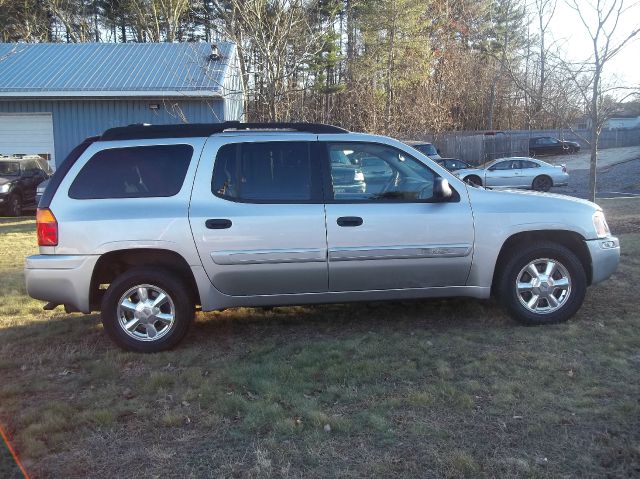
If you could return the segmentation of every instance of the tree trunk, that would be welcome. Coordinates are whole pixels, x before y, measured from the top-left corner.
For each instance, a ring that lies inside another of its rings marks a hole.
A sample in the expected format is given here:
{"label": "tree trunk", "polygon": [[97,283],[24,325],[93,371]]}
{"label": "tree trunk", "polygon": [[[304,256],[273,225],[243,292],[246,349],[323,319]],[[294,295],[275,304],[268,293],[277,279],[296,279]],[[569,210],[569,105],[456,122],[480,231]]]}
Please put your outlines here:
{"label": "tree trunk", "polygon": [[596,126],[594,125],[591,132],[591,139],[590,137],[591,145],[590,167],[589,182],[589,200],[595,203],[596,197],[596,185],[597,163],[597,154],[598,142],[599,136],[596,130]]}
{"label": "tree trunk", "polygon": [[495,103],[496,92],[495,91],[496,85],[495,87],[495,80],[490,87],[489,106],[488,114],[487,119],[487,130],[493,130],[493,122]]}
{"label": "tree trunk", "polygon": [[589,197],[590,201],[595,202],[596,198],[597,180],[597,151],[601,125],[600,124],[601,121],[599,108],[600,88],[600,78],[602,67],[599,56],[596,50],[594,65],[595,68],[592,89],[591,107],[590,115],[592,124],[591,127],[591,135],[590,139],[591,145],[590,170],[589,181]]}

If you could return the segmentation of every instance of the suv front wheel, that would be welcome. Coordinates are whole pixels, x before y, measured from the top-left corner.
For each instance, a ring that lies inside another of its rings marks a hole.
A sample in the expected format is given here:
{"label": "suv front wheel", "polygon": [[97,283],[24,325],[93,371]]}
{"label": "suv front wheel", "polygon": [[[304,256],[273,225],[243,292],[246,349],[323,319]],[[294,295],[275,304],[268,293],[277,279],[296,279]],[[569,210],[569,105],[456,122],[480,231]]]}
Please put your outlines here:
{"label": "suv front wheel", "polygon": [[141,267],[129,270],[116,278],[108,288],[103,298],[101,308],[101,317],[106,333],[121,347],[127,350],[147,353],[156,352],[172,348],[185,336],[194,316],[194,306],[191,294],[182,282],[168,271],[161,268]]}
{"label": "suv front wheel", "polygon": [[565,321],[575,314],[584,300],[587,284],[586,273],[580,261],[572,251],[557,243],[543,242],[525,248],[512,255],[503,270],[499,281],[498,290],[501,301],[513,318],[522,323],[532,325],[554,323]]}

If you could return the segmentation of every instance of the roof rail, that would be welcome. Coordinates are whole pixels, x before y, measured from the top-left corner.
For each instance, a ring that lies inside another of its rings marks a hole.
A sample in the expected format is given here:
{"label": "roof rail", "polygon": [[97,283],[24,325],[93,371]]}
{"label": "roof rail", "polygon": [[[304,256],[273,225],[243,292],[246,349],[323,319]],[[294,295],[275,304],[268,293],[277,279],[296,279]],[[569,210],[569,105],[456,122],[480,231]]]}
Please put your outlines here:
{"label": "roof rail", "polygon": [[302,132],[321,134],[322,133],[349,133],[344,129],[330,125],[318,123],[306,123],[302,122],[286,123],[243,123],[236,121],[229,121],[221,123],[179,124],[159,125],[135,124],[127,126],[108,129],[101,135],[100,140],[105,141],[135,139],[178,138],[195,137],[202,137],[224,132],[226,130],[292,130]]}

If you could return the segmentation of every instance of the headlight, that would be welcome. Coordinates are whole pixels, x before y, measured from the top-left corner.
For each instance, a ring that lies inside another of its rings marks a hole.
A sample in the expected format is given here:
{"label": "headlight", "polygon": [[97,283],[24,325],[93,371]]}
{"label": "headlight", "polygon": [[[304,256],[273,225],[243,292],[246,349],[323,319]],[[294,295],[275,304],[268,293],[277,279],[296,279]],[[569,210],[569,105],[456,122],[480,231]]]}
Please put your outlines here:
{"label": "headlight", "polygon": [[354,181],[363,182],[365,179],[363,172],[359,171],[355,171],[354,177]]}
{"label": "headlight", "polygon": [[610,231],[607,223],[605,219],[603,211],[598,211],[593,214],[593,222],[596,233],[598,238],[602,238],[606,237],[610,235]]}
{"label": "headlight", "polygon": [[42,187],[38,186],[36,190],[36,194],[40,195],[44,194],[45,188],[46,187]]}
{"label": "headlight", "polygon": [[0,187],[0,193],[6,193],[8,192],[10,188],[10,184],[5,184],[1,186]]}

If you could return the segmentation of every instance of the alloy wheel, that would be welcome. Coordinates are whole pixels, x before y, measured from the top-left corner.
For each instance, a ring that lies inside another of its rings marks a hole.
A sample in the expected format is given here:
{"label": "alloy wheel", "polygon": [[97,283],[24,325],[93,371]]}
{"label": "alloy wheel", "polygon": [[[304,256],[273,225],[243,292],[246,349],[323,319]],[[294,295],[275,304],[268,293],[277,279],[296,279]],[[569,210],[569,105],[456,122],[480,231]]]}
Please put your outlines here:
{"label": "alloy wheel", "polygon": [[571,278],[567,269],[558,260],[542,258],[530,262],[522,268],[517,276],[515,285],[517,297],[524,308],[531,312],[538,314],[548,314],[559,310],[567,301],[571,294]]}
{"label": "alloy wheel", "polygon": [[117,313],[118,323],[126,334],[139,341],[156,341],[165,336],[171,329],[175,321],[176,309],[173,301],[166,291],[156,286],[148,284],[141,284],[131,288],[124,293],[118,303]]}

